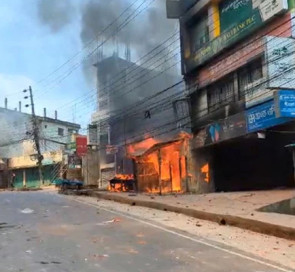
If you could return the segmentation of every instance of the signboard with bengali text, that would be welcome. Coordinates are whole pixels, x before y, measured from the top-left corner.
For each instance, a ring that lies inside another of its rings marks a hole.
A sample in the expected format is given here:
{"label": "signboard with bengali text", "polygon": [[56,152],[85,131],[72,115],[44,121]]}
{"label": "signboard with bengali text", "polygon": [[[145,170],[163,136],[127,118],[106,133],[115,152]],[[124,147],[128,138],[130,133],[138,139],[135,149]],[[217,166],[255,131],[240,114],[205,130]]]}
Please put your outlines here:
{"label": "signboard with bengali text", "polygon": [[247,110],[247,129],[249,133],[254,132],[266,129],[275,126],[285,123],[291,120],[289,119],[291,118],[277,118],[275,114],[275,105],[274,100],[272,100]]}
{"label": "signboard with bengali text", "polygon": [[295,117],[295,91],[287,90],[280,90],[275,93],[275,100],[274,98],[275,104],[275,109],[276,117]]}
{"label": "signboard with bengali text", "polygon": [[275,37],[269,36],[264,39],[266,39],[266,46],[265,55],[267,66],[268,78],[269,76],[268,87],[271,88],[286,88],[295,89],[295,39],[290,38]]}
{"label": "signboard with bengali text", "polygon": [[[185,60],[185,68],[186,72],[189,72],[201,65],[215,56],[224,49],[230,46],[249,35],[262,26],[269,20],[276,15],[280,13],[288,11],[288,0],[251,0],[253,1],[245,0],[228,0],[222,3],[220,16],[221,28],[221,35],[210,41],[201,48],[195,52],[192,52],[191,56]],[[194,43],[193,37],[190,38],[191,42]],[[192,43],[191,48],[195,48]]]}

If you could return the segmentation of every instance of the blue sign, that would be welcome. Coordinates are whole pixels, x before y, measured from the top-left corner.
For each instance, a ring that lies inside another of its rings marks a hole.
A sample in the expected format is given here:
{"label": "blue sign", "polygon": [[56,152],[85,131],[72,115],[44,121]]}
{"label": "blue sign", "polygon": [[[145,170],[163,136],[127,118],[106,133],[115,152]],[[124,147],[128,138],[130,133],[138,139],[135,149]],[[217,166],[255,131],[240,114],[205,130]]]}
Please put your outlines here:
{"label": "blue sign", "polygon": [[247,128],[248,132],[253,132],[261,130],[281,124],[290,121],[290,118],[277,118],[275,114],[275,105],[273,100],[271,101],[270,101],[255,107],[248,110],[247,111]]}
{"label": "blue sign", "polygon": [[275,95],[275,104],[276,116],[279,117],[295,117],[295,91],[287,90],[279,90],[281,91],[277,91]]}

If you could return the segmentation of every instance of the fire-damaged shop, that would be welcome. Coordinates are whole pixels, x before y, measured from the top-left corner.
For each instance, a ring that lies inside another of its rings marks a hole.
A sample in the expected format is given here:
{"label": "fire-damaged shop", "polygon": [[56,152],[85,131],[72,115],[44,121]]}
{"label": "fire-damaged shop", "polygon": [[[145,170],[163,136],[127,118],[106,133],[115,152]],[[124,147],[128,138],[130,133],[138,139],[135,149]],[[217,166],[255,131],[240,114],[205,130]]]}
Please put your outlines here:
{"label": "fire-damaged shop", "polygon": [[[163,193],[178,193],[190,191],[190,184],[192,181],[190,173],[191,171],[189,164],[190,159],[189,152],[190,144],[189,146],[190,136],[186,134],[184,134],[174,140],[163,142],[157,142],[152,139],[147,140],[144,142],[129,147],[128,151],[130,156],[132,156],[134,163],[134,178],[136,182],[136,187],[139,192],[156,193],[162,194]],[[151,146],[148,148],[144,149],[145,146]]]}

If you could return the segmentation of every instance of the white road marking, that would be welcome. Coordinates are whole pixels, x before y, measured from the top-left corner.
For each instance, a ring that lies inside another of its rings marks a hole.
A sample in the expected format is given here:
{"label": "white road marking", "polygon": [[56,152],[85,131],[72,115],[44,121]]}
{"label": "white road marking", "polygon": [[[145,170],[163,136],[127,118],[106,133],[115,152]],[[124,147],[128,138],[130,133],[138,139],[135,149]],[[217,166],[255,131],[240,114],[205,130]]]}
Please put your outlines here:
{"label": "white road marking", "polygon": [[294,272],[295,270],[291,270],[283,268],[278,266],[258,259],[247,256],[241,253],[236,252],[204,241],[194,238],[188,236],[177,232],[166,228],[137,218],[129,215],[127,215],[118,211],[109,210],[109,209],[102,207],[97,204],[88,203],[81,200],[76,199],[72,199],[75,201],[85,205],[91,206],[97,208],[99,207],[102,210],[127,218],[132,220],[158,229],[171,234],[193,241],[193,242],[201,244],[227,253],[259,264],[263,265],[285,272]]}

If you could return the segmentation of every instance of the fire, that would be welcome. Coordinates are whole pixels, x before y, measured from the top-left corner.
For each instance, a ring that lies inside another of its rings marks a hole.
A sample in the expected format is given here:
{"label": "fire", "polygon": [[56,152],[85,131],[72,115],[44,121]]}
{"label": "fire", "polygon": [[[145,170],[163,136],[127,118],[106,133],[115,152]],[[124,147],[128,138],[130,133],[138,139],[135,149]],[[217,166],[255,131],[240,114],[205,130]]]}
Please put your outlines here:
{"label": "fire", "polygon": [[186,164],[186,160],[185,156],[181,156],[180,160],[181,166],[181,176],[182,178],[186,178],[187,174]]}
{"label": "fire", "polygon": [[203,173],[205,177],[204,176],[204,181],[208,183],[210,182],[209,168],[209,164],[208,163],[206,164],[201,168],[201,172]]}
{"label": "fire", "polygon": [[186,146],[185,139],[181,139],[171,143],[164,143],[155,150],[148,154],[148,150],[146,155],[139,156],[135,158],[137,167],[137,175],[138,187],[139,191],[142,191],[150,193],[164,193],[179,192],[183,191],[182,187],[182,183],[187,177],[186,161],[186,157],[182,153]]}
{"label": "fire", "polygon": [[130,180],[134,179],[134,175],[130,174],[132,175],[118,174],[116,174],[115,177],[115,179],[122,180]]}
{"label": "fire", "polygon": [[128,154],[132,156],[137,152],[144,152],[156,144],[157,144],[157,141],[153,138],[147,138],[147,139],[141,142],[133,144],[134,145],[129,145],[127,149]]}
{"label": "fire", "polygon": [[[188,174],[186,153],[188,155],[190,135],[186,133],[179,134],[177,139],[167,142],[160,142],[151,137],[147,138],[141,142],[128,145],[127,150],[128,156],[134,160],[135,164],[134,172],[136,179],[137,188],[139,192],[156,193],[163,193],[182,192],[186,187]],[[111,180],[109,190],[112,191],[127,191],[135,188],[135,180],[133,175],[129,175],[117,174],[114,179]]]}
{"label": "fire", "polygon": [[126,192],[132,190],[130,189],[135,189],[133,188],[134,180],[134,175],[118,174],[111,180],[110,179],[110,184],[108,188],[109,191],[114,192]]}

